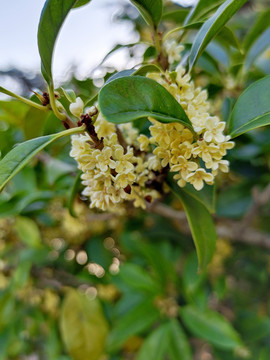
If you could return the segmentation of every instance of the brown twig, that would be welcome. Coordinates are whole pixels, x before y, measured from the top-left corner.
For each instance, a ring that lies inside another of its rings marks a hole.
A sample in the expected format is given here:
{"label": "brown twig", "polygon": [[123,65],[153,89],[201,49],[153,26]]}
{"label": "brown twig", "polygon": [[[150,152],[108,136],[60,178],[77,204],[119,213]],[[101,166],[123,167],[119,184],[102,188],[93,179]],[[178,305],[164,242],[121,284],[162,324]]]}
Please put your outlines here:
{"label": "brown twig", "polygon": [[[223,223],[218,222],[216,227],[217,235],[230,241],[239,242],[254,246],[258,246],[266,249],[270,249],[270,235],[264,233],[249,226],[247,226],[243,229],[242,221],[227,220],[223,220]],[[160,215],[169,219],[177,221],[177,225],[180,231],[186,234],[190,234],[191,232],[187,222],[186,216],[184,211],[179,211],[175,210],[168,206],[160,203],[154,203],[148,207],[148,211]]]}

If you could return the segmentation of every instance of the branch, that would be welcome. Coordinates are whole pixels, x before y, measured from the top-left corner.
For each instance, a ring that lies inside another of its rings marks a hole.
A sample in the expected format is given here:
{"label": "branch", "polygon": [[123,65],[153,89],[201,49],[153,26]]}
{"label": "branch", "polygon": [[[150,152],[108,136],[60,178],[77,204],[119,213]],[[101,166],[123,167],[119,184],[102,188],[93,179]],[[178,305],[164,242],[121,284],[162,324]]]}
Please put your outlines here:
{"label": "branch", "polygon": [[[242,221],[226,220],[225,219],[225,223],[218,223],[216,227],[217,235],[230,241],[239,242],[255,246],[259,246],[266,249],[270,249],[270,236],[267,234],[259,231],[249,226],[245,226],[241,223],[245,221],[245,217]],[[186,217],[185,211],[177,211],[166,205],[159,203],[154,203],[148,207],[148,212],[155,213],[169,219],[177,221],[177,225],[180,231],[186,234],[190,235],[191,233]]]}
{"label": "branch", "polygon": [[31,270],[31,274],[37,281],[37,286],[41,288],[51,287],[56,291],[62,291],[64,287],[68,286],[71,287],[78,288],[79,286],[88,283],[85,281],[79,280],[77,277],[65,271],[52,268],[40,268],[34,265]]}
{"label": "branch", "polygon": [[252,190],[253,203],[252,204],[246,213],[242,221],[243,227],[244,228],[252,223],[254,217],[258,214],[260,207],[264,206],[266,204],[270,201],[270,183],[269,185],[265,187],[265,189],[261,191],[256,187],[255,186]]}

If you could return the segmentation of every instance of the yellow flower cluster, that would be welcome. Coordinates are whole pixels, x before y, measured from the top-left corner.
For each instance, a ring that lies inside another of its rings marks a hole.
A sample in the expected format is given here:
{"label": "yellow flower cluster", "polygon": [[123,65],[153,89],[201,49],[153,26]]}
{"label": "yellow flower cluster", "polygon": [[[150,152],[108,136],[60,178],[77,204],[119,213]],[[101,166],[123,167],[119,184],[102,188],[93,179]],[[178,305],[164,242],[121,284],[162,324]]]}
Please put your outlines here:
{"label": "yellow flower cluster", "polygon": [[[196,190],[201,190],[205,183],[212,185],[215,177],[219,171],[224,172],[228,172],[229,161],[223,159],[229,149],[233,148],[235,142],[229,141],[230,137],[223,134],[225,123],[220,121],[218,117],[209,115],[209,103],[207,100],[207,91],[196,88],[190,77],[182,66],[178,66],[175,72],[162,75],[157,73],[148,74],[148,76],[164,86],[175,98],[182,106],[191,122],[195,132],[195,134],[181,124],[177,123],[163,124],[153,119],[149,119],[153,124],[150,128],[151,137],[149,139],[143,136],[139,138],[142,148],[146,149],[149,143],[155,146],[153,153],[161,160],[162,167],[169,165],[171,171],[177,173],[174,177],[181,188],[188,183],[192,184]],[[202,160],[205,165],[202,167]]]}
{"label": "yellow flower cluster", "polygon": [[[156,178],[165,168],[175,173],[174,178],[179,186],[183,187],[188,183],[192,184],[196,190],[201,190],[205,183],[211,185],[219,171],[228,172],[229,161],[222,159],[234,145],[229,136],[223,134],[225,123],[220,121],[218,117],[209,115],[209,103],[207,99],[207,92],[195,86],[189,75],[182,66],[178,65],[174,72],[158,73],[151,73],[147,76],[156,81],[166,88],[182,106],[191,122],[194,130],[193,132],[180,123],[173,123],[165,124],[151,118],[150,137],[139,133],[130,123],[117,126],[103,119],[100,114],[93,124],[95,133],[98,141],[94,142],[91,134],[76,135],[72,136],[72,148],[70,155],[78,161],[78,166],[82,171],[82,182],[85,187],[83,195],[89,197],[91,202],[90,207],[114,211],[121,208],[121,204],[125,201],[132,201],[136,207],[146,208],[146,201],[150,202],[159,197],[162,186],[151,186],[151,182],[155,183]],[[182,47],[173,42],[165,49],[170,63],[180,60]],[[83,113],[83,103],[79,97],[70,109],[74,116],[81,117]]]}
{"label": "yellow flower cluster", "polygon": [[136,155],[133,153],[135,148],[130,145],[138,135],[137,131],[130,126],[121,126],[122,135],[125,135],[126,147],[120,144],[115,125],[106,121],[99,115],[94,125],[96,133],[99,139],[103,141],[103,149],[97,149],[91,138],[87,133],[72,136],[72,149],[69,155],[75,158],[78,163],[78,167],[82,170],[82,182],[85,187],[82,194],[90,198],[91,202],[90,207],[105,210],[113,211],[117,210],[121,211],[121,204],[125,201],[133,201],[135,207],[139,207],[146,208],[146,201],[150,202],[154,199],[159,197],[160,195],[157,191],[146,186],[146,182],[154,177],[154,173],[151,172],[151,168],[147,154],[140,152]]}

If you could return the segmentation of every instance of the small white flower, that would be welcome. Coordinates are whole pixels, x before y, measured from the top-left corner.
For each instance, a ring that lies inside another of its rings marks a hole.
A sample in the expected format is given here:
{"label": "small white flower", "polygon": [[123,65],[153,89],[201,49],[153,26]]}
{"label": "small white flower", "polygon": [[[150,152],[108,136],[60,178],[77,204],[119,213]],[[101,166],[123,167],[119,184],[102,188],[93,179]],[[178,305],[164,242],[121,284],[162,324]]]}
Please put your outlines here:
{"label": "small white flower", "polygon": [[225,136],[223,135],[223,131],[225,127],[225,122],[220,122],[218,118],[216,117],[209,117],[205,122],[205,126],[206,132],[205,130],[204,137],[205,141],[209,142],[214,141],[217,143],[222,143],[224,140],[225,142]]}
{"label": "small white flower", "polygon": [[75,102],[70,104],[69,108],[71,113],[76,117],[78,118],[82,115],[84,107],[84,104],[81,98],[79,97],[77,97]]}
{"label": "small white flower", "polygon": [[211,173],[207,173],[204,169],[200,168],[193,173],[187,176],[186,181],[192,184],[197,191],[198,189],[198,191],[202,189],[204,185],[204,180],[207,184],[212,185],[213,183],[214,177]]}
{"label": "small white flower", "polygon": [[172,64],[177,61],[179,62],[181,59],[181,52],[183,51],[184,47],[184,46],[179,44],[174,40],[173,40],[165,43],[165,49],[168,56],[168,60],[170,64]]}

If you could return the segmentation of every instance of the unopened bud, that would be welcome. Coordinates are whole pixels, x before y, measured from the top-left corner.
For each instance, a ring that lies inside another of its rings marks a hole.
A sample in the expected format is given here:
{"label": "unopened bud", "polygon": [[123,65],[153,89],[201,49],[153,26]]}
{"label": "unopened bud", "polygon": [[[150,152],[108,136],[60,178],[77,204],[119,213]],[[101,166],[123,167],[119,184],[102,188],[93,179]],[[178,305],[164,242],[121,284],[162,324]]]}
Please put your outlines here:
{"label": "unopened bud", "polygon": [[77,96],[76,101],[77,102],[71,103],[69,107],[70,111],[75,117],[80,118],[83,112],[84,104],[81,98]]}

